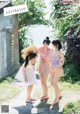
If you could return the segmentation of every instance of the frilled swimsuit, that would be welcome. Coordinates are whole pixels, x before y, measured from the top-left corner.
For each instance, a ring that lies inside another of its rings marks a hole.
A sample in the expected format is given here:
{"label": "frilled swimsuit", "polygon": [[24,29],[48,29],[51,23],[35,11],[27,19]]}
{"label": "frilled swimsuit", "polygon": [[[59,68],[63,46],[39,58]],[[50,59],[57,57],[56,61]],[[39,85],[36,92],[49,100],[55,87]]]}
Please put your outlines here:
{"label": "frilled swimsuit", "polygon": [[51,53],[51,65],[50,65],[53,69],[53,71],[54,75],[61,76],[63,76],[64,72],[63,74],[63,68],[58,66],[60,65],[60,57],[58,52],[52,50]]}

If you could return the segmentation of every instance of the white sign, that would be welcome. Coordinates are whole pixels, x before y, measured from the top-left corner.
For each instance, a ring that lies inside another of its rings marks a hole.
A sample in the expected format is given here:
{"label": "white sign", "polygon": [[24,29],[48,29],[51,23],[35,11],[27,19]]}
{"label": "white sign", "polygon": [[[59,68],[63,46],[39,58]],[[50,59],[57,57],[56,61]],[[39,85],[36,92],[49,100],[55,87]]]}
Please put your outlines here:
{"label": "white sign", "polygon": [[27,5],[26,4],[22,4],[24,5],[21,5],[9,7],[4,8],[4,16],[7,16],[16,14],[26,12],[28,11]]}

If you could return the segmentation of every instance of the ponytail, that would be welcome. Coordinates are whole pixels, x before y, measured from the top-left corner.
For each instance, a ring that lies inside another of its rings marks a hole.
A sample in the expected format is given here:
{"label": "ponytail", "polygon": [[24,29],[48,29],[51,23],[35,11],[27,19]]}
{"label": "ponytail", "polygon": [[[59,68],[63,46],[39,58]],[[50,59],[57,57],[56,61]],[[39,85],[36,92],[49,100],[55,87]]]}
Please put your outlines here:
{"label": "ponytail", "polygon": [[26,57],[24,66],[26,69],[27,64],[28,66],[29,60],[30,60],[36,57],[38,55],[36,53],[32,52],[30,52]]}
{"label": "ponytail", "polygon": [[26,65],[27,66],[29,61],[29,57],[27,56],[26,55],[25,64],[24,65],[26,69]]}

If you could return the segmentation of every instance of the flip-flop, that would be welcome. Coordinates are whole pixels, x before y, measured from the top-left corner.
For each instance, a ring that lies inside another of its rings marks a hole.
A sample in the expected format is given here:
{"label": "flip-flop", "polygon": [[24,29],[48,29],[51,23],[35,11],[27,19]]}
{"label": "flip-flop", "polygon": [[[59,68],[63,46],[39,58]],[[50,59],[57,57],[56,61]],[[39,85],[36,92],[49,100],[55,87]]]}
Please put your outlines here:
{"label": "flip-flop", "polygon": [[37,100],[32,98],[32,99],[30,100],[35,101]]}
{"label": "flip-flop", "polygon": [[32,103],[37,100],[32,98],[30,101],[26,101],[26,103]]}
{"label": "flip-flop", "polygon": [[53,107],[55,105],[59,103],[59,101],[56,102],[52,104],[51,105],[49,109],[51,110]]}
{"label": "flip-flop", "polygon": [[59,100],[61,100],[63,96],[61,96],[60,95]]}
{"label": "flip-flop", "polygon": [[42,101],[48,100],[50,98],[41,98],[43,99],[39,99]]}
{"label": "flip-flop", "polygon": [[32,101],[26,101],[26,103],[28,103],[32,104]]}

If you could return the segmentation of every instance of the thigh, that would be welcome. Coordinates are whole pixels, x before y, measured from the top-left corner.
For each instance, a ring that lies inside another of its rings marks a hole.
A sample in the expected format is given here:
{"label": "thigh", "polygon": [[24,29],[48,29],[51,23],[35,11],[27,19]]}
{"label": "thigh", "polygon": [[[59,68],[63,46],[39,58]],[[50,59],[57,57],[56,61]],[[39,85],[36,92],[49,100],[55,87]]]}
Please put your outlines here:
{"label": "thigh", "polygon": [[46,81],[48,77],[49,73],[49,65],[45,64],[40,64],[39,67],[40,79],[44,81]]}
{"label": "thigh", "polygon": [[53,83],[54,75],[55,75],[54,70],[51,66],[50,68],[50,77],[51,85]]}
{"label": "thigh", "polygon": [[53,83],[56,85],[59,80],[61,76],[61,71],[58,70],[60,69],[56,69],[55,68],[54,73]]}
{"label": "thigh", "polygon": [[40,62],[39,67],[39,73],[42,78],[44,71],[44,64],[41,64]]}
{"label": "thigh", "polygon": [[41,75],[40,74],[40,78],[41,82],[45,83],[47,81],[48,77],[48,75],[43,75],[45,74]]}
{"label": "thigh", "polygon": [[48,76],[50,72],[50,68],[49,64],[45,64],[44,67],[44,75],[47,76]]}
{"label": "thigh", "polygon": [[60,78],[59,76],[55,75],[54,74],[53,83],[55,86],[58,82]]}
{"label": "thigh", "polygon": [[63,70],[63,68],[55,68],[55,75],[60,78],[60,77],[64,75]]}

